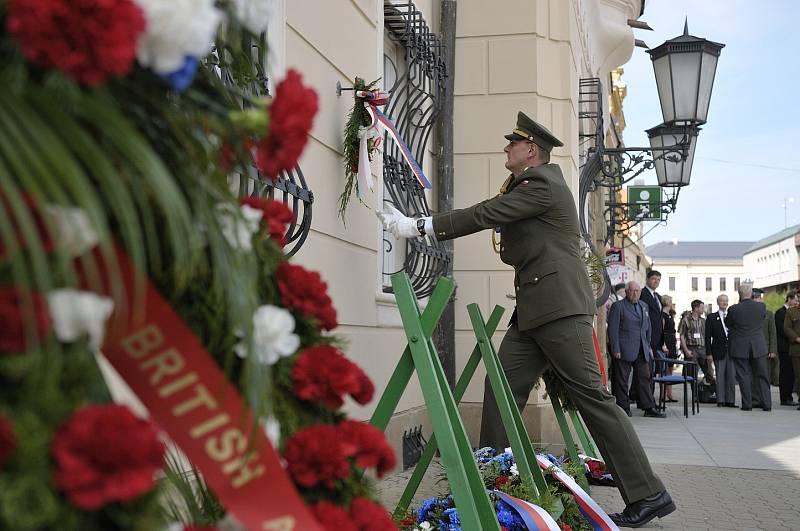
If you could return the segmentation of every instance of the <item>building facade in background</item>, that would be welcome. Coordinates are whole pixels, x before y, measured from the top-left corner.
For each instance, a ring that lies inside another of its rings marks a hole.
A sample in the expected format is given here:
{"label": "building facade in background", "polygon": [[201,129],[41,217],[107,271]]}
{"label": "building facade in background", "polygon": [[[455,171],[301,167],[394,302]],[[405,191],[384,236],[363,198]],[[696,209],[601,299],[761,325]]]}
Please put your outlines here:
{"label": "building facade in background", "polygon": [[674,242],[662,242],[646,247],[646,253],[651,258],[652,268],[662,273],[661,282],[658,292],[663,295],[670,295],[673,299],[678,317],[683,311],[691,309],[691,301],[697,299],[702,300],[706,306],[706,313],[717,310],[716,299],[721,293],[728,296],[731,304],[738,302],[737,290],[741,282],[752,279],[752,273],[744,265],[743,256],[754,242]]}
{"label": "building facade in background", "polygon": [[800,280],[800,255],[797,250],[800,245],[800,224],[776,233],[756,242],[744,254],[744,265],[747,271],[751,272],[755,287],[761,288],[768,292],[782,292],[792,288],[796,288]]}
{"label": "building facade in background", "polygon": [[[409,77],[409,62],[428,53],[455,53],[455,79],[453,128],[454,136],[454,206],[465,207],[495,195],[506,177],[503,135],[513,128],[519,109],[550,129],[565,145],[552,151],[552,161],[560,165],[577,201],[579,172],[584,155],[579,145],[578,90],[580,78],[599,78],[607,95],[611,70],[627,62],[634,50],[634,36],[626,21],[641,16],[643,0],[458,0],[455,50],[442,50],[435,39],[408,36],[402,26],[410,4],[431,35],[439,35],[439,1],[391,2],[387,0],[275,0],[274,20],[270,32],[270,72],[279,80],[288,68],[298,69],[319,94],[319,107],[309,143],[299,164],[314,195],[311,233],[294,260],[322,274],[339,314],[339,333],[348,341],[347,354],[368,372],[380,394],[392,373],[406,342],[394,298],[388,289],[388,274],[401,268],[404,258],[402,247],[389,240],[373,213],[398,190],[397,171],[386,171],[382,156],[375,156],[371,168],[377,186],[360,201],[353,200],[346,212],[347,225],[337,217],[338,199],[345,183],[342,162],[343,130],[353,104],[352,91],[337,95],[336,83],[350,88],[356,75],[368,81],[380,78],[379,88],[388,89],[411,80],[414,90],[436,89],[416,74],[431,75],[431,70],[421,69]],[[458,286],[456,304],[456,374],[462,370],[475,342],[465,307],[476,301],[487,316],[495,304],[504,306],[509,317],[513,308],[513,271],[493,252],[489,230],[456,240],[454,247],[454,276]],[[436,183],[438,142],[425,120],[436,101],[407,99],[405,90],[395,90],[394,117],[410,116],[411,131],[422,155],[422,166],[430,182]],[[421,392],[414,377],[386,433],[399,456],[403,432],[421,425],[426,436],[431,432]],[[533,395],[524,417],[534,440],[546,444],[560,439],[549,405],[541,396],[543,389]],[[477,373],[460,406],[471,439],[477,444],[484,373]],[[370,417],[375,402],[366,407],[348,403],[349,414],[364,419]],[[437,188],[424,192],[427,205],[436,205]]]}

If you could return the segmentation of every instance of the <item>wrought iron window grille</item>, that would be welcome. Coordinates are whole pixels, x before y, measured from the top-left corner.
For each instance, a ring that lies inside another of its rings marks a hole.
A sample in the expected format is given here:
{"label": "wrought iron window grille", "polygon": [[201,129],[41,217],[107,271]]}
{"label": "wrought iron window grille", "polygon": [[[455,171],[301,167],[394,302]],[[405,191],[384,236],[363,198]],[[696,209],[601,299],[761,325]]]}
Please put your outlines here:
{"label": "wrought iron window grille", "polygon": [[[392,97],[384,112],[394,123],[418,163],[422,166],[427,145],[444,102],[445,80],[446,75],[445,46],[437,35],[433,33],[413,3],[394,3],[384,0],[384,24],[387,38],[399,44],[404,56],[402,72],[397,72],[397,65],[393,65],[397,74],[392,85],[384,88]],[[383,140],[383,179],[388,201],[407,216],[416,217],[430,216],[431,212],[423,188],[404,162],[398,147],[385,136]],[[403,268],[408,274],[417,297],[426,297],[431,293],[438,277],[442,275],[451,259],[441,243],[430,237],[394,242],[405,246],[406,253]],[[388,259],[383,259],[384,292],[392,292],[387,279],[394,272]],[[385,258],[393,251],[393,242],[384,235],[383,248]]]}
{"label": "wrought iron window grille", "polygon": [[[288,258],[297,253],[305,242],[310,231],[312,217],[313,193],[309,188],[299,164],[293,169],[285,171],[273,180],[262,175],[255,166],[251,166],[249,175],[239,175],[238,197],[263,197],[281,201],[292,211],[293,219],[287,229],[284,252]],[[266,72],[266,35],[262,34],[259,40],[250,44],[256,70],[255,74],[245,89],[250,94],[256,96],[270,96],[269,82]],[[220,78],[226,85],[236,85],[235,81],[228,70],[223,65],[218,65]],[[251,105],[244,99],[241,103],[244,109]],[[216,48],[213,53],[218,54]]]}

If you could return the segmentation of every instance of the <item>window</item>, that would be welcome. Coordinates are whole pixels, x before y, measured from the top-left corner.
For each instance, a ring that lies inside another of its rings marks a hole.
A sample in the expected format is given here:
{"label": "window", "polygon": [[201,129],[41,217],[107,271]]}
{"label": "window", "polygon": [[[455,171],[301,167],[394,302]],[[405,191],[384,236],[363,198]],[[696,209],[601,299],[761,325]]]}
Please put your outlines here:
{"label": "window", "polygon": [[706,277],[705,280],[705,290],[707,291],[711,291],[712,289],[712,278],[710,277]]}
{"label": "window", "polygon": [[694,291],[698,291],[698,277],[692,277],[691,280],[691,290]]}
{"label": "window", "polygon": [[676,289],[676,281],[675,277],[670,276],[668,280],[668,285],[669,291],[675,291]]}
{"label": "window", "polygon": [[720,291],[726,291],[726,278],[724,277],[720,277],[719,282],[719,287]]}
{"label": "window", "polygon": [[740,277],[734,277],[734,290],[737,291],[739,290],[740,284]]}
{"label": "window", "polygon": [[705,311],[706,315],[710,314],[713,310],[713,304],[709,303],[705,304]]}

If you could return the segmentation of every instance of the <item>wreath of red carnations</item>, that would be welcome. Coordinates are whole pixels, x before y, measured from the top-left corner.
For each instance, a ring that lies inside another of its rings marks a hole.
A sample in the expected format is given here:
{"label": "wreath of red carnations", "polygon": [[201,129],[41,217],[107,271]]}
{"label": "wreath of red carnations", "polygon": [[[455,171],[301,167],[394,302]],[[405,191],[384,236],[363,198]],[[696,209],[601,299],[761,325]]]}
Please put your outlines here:
{"label": "wreath of red carnations", "polygon": [[269,107],[270,121],[268,134],[260,141],[257,147],[256,162],[258,169],[265,175],[274,179],[283,171],[294,167],[306,144],[315,114],[318,108],[318,96],[314,90],[303,85],[301,76],[296,70],[290,69],[285,79],[277,85],[273,102]]}
{"label": "wreath of red carnations", "polygon": [[91,86],[97,86],[111,77],[123,76],[130,71],[135,59],[138,39],[146,26],[145,16],[140,7],[131,0],[9,0],[7,4],[6,28],[19,45],[26,59],[42,67],[59,69],[79,82]]}
{"label": "wreath of red carnations", "polygon": [[54,482],[67,496],[74,505],[85,510],[95,510],[111,502],[133,500],[155,487],[155,473],[162,469],[164,461],[164,448],[152,423],[137,417],[124,405],[90,405],[77,410],[57,431],[52,442],[52,453],[57,466],[54,475]]}
{"label": "wreath of red carnations", "polygon": [[320,401],[328,407],[335,410],[342,406],[344,395],[350,395],[361,405],[367,404],[372,398],[374,386],[362,369],[348,359],[340,352],[332,346],[323,345],[306,349],[300,354],[292,369],[292,378],[294,385],[294,392],[299,398],[309,401]]}
{"label": "wreath of red carnations", "polygon": [[325,330],[332,330],[337,326],[336,313],[331,300],[327,293],[327,284],[323,282],[318,272],[311,272],[300,266],[285,261],[281,263],[277,270],[277,280],[283,306],[287,308],[317,319],[321,328]]}

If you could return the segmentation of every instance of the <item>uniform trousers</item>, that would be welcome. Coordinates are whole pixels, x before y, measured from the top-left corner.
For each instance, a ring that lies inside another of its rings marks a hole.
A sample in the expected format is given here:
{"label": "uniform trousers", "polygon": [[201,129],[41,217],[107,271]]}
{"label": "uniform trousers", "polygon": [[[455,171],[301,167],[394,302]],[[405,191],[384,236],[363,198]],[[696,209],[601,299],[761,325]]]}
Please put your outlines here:
{"label": "uniform trousers", "polygon": [[752,384],[752,378],[757,382],[757,390],[759,394],[759,403],[761,407],[772,408],[767,359],[766,355],[758,357],[754,357],[751,351],[748,358],[743,358],[739,357],[733,358],[735,363],[736,371],[736,378],[739,385],[741,397],[741,407],[746,409],[753,407],[753,401],[751,391]]}
{"label": "uniform trousers", "polygon": [[[663,484],[653,472],[637,435],[625,413],[616,405],[614,397],[603,387],[592,337],[592,318],[587,315],[577,315],[559,319],[529,330],[520,331],[515,323],[507,331],[499,349],[498,356],[518,407],[522,412],[534,386],[546,368],[551,367],[561,380],[578,409],[614,478],[626,505],[664,490]],[[488,377],[486,377],[480,441],[480,445],[503,449],[508,446],[508,440]]]}
{"label": "uniform trousers", "polygon": [[794,385],[798,392],[798,396],[800,396],[800,356],[790,356],[791,363],[793,368],[794,377],[795,377]]}
{"label": "uniform trousers", "polygon": [[735,404],[735,391],[736,377],[735,364],[732,358],[726,354],[726,357],[721,359],[715,359],[714,362],[716,377],[716,387],[717,403],[730,404]]}

